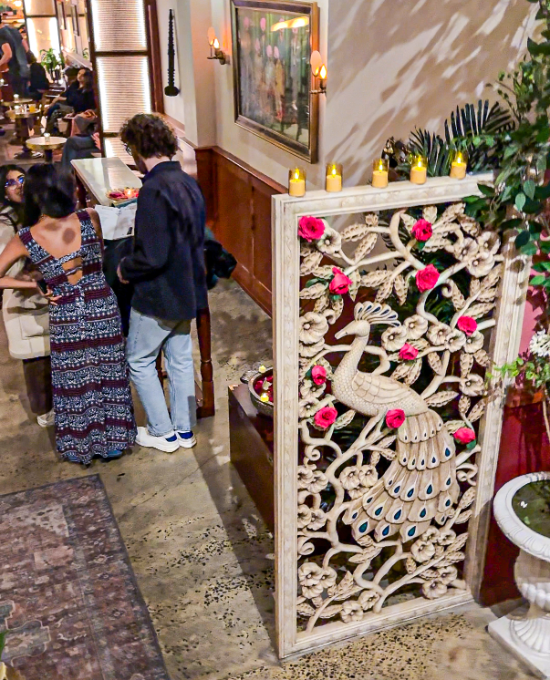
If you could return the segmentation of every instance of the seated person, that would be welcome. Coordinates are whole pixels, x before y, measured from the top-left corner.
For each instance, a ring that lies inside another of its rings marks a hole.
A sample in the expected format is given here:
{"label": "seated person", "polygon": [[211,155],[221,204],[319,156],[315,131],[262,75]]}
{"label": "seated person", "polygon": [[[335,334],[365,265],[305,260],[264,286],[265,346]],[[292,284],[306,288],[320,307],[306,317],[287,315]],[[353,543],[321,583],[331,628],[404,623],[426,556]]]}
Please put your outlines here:
{"label": "seated person", "polygon": [[76,115],[73,121],[73,125],[72,136],[68,139],[63,148],[63,153],[61,163],[63,169],[71,170],[71,160],[80,159],[93,158],[92,154],[98,151],[95,136],[95,125],[97,121],[97,117],[92,112]]}
{"label": "seated person", "polygon": [[50,87],[50,84],[45,69],[37,60],[35,56],[32,52],[27,52],[27,59],[30,66],[30,73],[29,96],[37,102],[41,100],[44,93],[48,91]]}
{"label": "seated person", "polygon": [[73,110],[74,96],[81,86],[79,81],[79,77],[83,71],[87,71],[87,69],[80,69],[73,67],[68,67],[65,71],[65,75],[69,84],[66,90],[54,99],[50,105],[46,114],[47,120],[46,132],[58,132],[57,125],[57,120]]}

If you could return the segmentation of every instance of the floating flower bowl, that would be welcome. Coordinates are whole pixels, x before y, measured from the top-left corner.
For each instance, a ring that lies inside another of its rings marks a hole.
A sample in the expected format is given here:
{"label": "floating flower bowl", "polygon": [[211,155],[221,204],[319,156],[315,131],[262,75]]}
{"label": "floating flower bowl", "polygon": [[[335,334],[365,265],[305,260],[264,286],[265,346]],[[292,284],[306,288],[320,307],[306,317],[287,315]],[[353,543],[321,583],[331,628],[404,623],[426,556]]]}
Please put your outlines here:
{"label": "floating flower bowl", "polygon": [[262,414],[268,417],[272,418],[274,413],[273,398],[273,369],[271,368],[261,372],[252,372],[243,376],[242,381],[248,384],[251,401],[256,409]]}

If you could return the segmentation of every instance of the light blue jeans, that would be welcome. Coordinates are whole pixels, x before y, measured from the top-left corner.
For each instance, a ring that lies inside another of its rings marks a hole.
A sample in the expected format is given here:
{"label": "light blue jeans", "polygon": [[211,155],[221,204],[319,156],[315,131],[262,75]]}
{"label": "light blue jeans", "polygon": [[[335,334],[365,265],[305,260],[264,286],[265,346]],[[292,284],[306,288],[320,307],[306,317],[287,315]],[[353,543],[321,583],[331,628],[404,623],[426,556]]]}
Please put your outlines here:
{"label": "light blue jeans", "polygon": [[[192,341],[190,333],[190,321],[166,321],[143,315],[132,308],[130,318],[130,325],[127,343],[127,358],[130,368],[131,377],[147,416],[149,435],[162,437],[170,434],[174,431],[186,432],[191,430],[196,423],[196,410],[194,372],[192,353]],[[170,414],[167,406],[163,390],[156,369],[156,361],[160,351],[164,351],[170,390]]]}

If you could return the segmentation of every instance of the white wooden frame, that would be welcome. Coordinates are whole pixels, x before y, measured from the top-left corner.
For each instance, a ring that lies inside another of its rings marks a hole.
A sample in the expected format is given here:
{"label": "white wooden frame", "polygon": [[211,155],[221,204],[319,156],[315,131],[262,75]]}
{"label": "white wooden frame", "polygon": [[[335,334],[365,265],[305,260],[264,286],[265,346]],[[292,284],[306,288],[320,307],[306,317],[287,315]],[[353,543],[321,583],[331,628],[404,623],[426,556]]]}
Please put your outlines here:
{"label": "white wooden frame", "polygon": [[[481,454],[478,481],[478,492],[470,525],[466,555],[465,576],[468,588],[465,592],[435,600],[413,601],[388,607],[365,621],[350,624],[330,623],[311,633],[298,632],[296,624],[297,576],[297,537],[298,389],[299,256],[298,220],[305,215],[320,217],[351,214],[459,201],[467,196],[479,194],[478,182],[490,183],[493,175],[478,175],[461,181],[448,178],[434,178],[421,187],[405,182],[394,183],[384,190],[368,186],[345,189],[341,193],[311,192],[299,199],[283,195],[273,197],[273,229],[274,353],[276,377],[275,414],[275,519],[276,549],[276,619],[279,657],[285,660],[345,639],[353,638],[468,602],[478,594],[484,566],[488,523],[501,435],[505,390],[491,400],[480,431]],[[497,326],[492,335],[491,355],[497,366],[512,361],[519,350],[529,269],[524,259],[515,252],[512,241],[508,238],[501,297],[497,311]]]}

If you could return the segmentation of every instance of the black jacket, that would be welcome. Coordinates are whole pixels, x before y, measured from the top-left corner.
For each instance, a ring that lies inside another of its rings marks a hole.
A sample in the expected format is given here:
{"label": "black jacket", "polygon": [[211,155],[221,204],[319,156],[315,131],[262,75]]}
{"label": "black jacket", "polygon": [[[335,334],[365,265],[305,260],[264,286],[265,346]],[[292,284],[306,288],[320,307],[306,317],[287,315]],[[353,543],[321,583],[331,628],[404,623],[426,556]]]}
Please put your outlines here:
{"label": "black jacket", "polygon": [[154,167],[145,177],[138,199],[133,254],[123,259],[120,266],[123,278],[134,285],[132,307],[142,314],[166,320],[187,320],[195,318],[197,310],[208,307],[204,253],[205,225],[205,206],[203,197],[196,181],[184,172],[178,162],[164,162]]}

